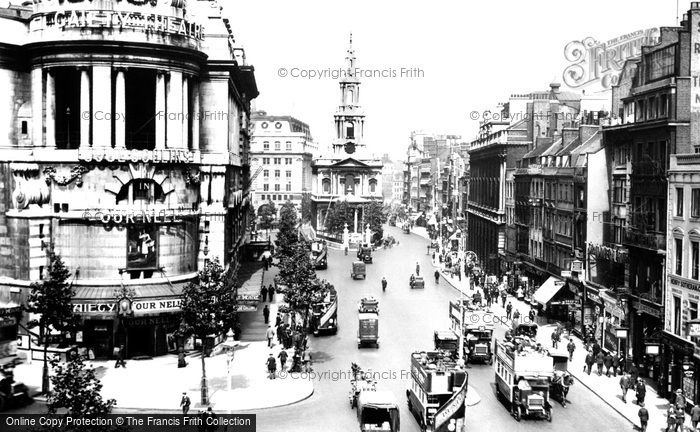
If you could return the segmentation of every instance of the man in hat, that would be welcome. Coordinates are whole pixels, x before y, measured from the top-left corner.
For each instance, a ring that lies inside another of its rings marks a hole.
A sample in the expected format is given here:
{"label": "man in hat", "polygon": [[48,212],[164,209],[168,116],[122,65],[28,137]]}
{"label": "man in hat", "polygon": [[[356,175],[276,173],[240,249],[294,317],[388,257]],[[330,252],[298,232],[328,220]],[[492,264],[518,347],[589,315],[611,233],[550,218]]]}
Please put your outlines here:
{"label": "man in hat", "polygon": [[630,382],[630,378],[628,374],[627,373],[623,373],[619,382],[620,388],[621,386],[622,395],[622,399],[625,404],[626,402],[626,395],[628,390],[631,386]]}
{"label": "man in hat", "polygon": [[638,378],[636,386],[637,403],[639,404],[644,402],[645,397],[646,393],[646,387],[642,379],[643,378]]}
{"label": "man in hat", "polygon": [[191,401],[186,392],[183,392],[182,395],[180,406],[181,406],[183,415],[187,415],[190,408],[191,402]]}
{"label": "man in hat", "polygon": [[275,378],[276,368],[276,361],[274,356],[273,353],[270,353],[268,358],[266,362],[268,370],[268,377],[269,379],[273,379]]}
{"label": "man in hat", "polygon": [[686,405],[686,399],[681,389],[677,389],[676,391],[675,398],[675,406],[678,408],[685,409]]}

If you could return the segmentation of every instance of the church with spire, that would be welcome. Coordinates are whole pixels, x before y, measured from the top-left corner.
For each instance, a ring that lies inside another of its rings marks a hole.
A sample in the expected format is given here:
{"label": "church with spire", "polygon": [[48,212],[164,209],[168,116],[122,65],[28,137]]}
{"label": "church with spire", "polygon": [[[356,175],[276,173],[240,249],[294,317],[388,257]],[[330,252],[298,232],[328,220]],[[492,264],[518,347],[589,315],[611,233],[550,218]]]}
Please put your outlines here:
{"label": "church with spire", "polygon": [[337,202],[347,201],[354,209],[356,222],[347,228],[350,233],[363,233],[362,216],[363,205],[373,200],[382,201],[382,160],[371,152],[364,138],[365,115],[360,103],[360,81],[356,73],[357,69],[356,56],[352,44],[352,33],[346,58],[346,66],[339,79],[340,103],[334,115],[334,137],[329,154],[323,155],[314,161],[312,168],[313,178],[312,200],[313,204],[313,218],[312,223],[317,231],[324,233],[327,213]]}

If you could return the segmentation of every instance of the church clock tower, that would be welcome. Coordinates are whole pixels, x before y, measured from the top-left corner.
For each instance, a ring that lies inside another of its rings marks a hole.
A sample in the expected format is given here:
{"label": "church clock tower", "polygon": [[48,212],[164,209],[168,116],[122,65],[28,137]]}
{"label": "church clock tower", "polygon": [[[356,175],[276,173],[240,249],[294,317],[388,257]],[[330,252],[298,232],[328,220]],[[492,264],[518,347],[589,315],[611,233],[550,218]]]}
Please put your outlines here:
{"label": "church clock tower", "polygon": [[343,73],[339,82],[341,100],[334,116],[336,134],[333,143],[333,154],[340,156],[347,156],[354,155],[357,157],[356,153],[363,153],[365,146],[363,139],[364,125],[364,113],[359,103],[359,95],[360,81],[356,74],[357,70],[355,53],[352,46],[352,34],[350,34],[350,41],[346,59],[346,68]]}

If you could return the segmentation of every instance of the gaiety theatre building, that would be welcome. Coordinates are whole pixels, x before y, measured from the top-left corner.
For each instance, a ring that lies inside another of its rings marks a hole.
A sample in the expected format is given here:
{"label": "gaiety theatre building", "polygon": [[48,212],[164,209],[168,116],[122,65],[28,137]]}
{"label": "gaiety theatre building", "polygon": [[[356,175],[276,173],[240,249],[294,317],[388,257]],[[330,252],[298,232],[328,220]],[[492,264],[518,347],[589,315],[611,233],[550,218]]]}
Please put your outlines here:
{"label": "gaiety theatre building", "polygon": [[[248,209],[249,147],[248,125],[251,100],[258,96],[253,67],[246,64],[244,50],[235,43],[230,25],[217,1],[153,0],[36,0],[0,10],[0,26],[4,29],[0,47],[0,199],[0,300],[25,303],[32,282],[43,279],[50,251],[60,255],[68,266],[75,291],[72,308],[83,319],[81,329],[68,337],[68,344],[90,351],[98,358],[110,356],[115,346],[125,344],[127,356],[158,355],[179,349],[173,334],[179,323],[180,297],[183,288],[207,261],[216,258],[235,272],[241,247],[245,241]],[[25,337],[21,348],[27,349],[31,338]]]}

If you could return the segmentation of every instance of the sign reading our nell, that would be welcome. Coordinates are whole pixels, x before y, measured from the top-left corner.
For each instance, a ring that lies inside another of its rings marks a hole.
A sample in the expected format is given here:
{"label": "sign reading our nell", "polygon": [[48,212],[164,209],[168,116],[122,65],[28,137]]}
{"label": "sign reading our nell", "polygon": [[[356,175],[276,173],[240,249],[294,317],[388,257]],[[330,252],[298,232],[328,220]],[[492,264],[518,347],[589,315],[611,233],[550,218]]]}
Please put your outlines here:
{"label": "sign reading our nell", "polygon": [[[132,309],[136,315],[145,313],[156,312],[175,312],[180,310],[181,299],[176,298],[164,300],[136,300],[132,302]],[[116,313],[118,304],[115,300],[114,302],[90,303],[73,303],[73,312],[76,313],[88,314],[92,313],[99,314],[103,314]]]}
{"label": "sign reading our nell", "polygon": [[185,36],[199,40],[203,40],[203,30],[202,25],[190,22],[180,18],[152,13],[146,13],[131,11],[99,10],[62,10],[33,15],[31,26],[32,31],[36,31],[54,28],[64,30],[74,28],[83,29],[90,28],[133,29],[158,32],[168,34]]}

